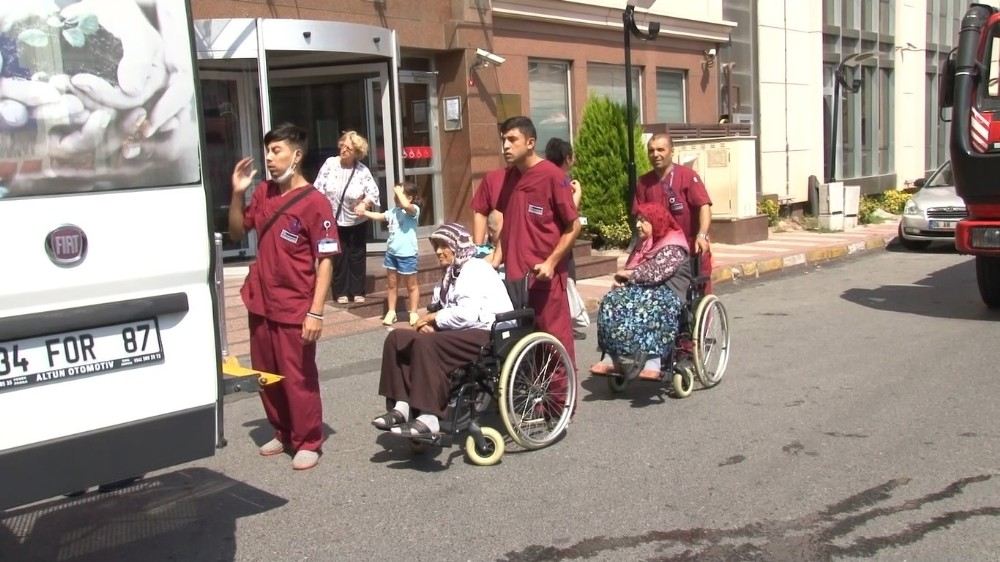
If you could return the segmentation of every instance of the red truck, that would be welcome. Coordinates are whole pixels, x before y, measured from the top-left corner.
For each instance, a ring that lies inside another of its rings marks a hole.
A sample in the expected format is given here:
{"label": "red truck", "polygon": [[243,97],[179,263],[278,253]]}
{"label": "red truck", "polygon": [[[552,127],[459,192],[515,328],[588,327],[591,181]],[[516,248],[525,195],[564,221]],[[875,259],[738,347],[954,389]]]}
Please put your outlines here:
{"label": "red truck", "polygon": [[989,308],[1000,308],[1000,12],[994,7],[982,4],[971,4],[962,19],[957,46],[943,65],[939,94],[941,108],[952,107],[950,151],[956,190],[967,206],[969,216],[957,224],[955,245],[960,253],[975,255],[978,286],[982,299]]}

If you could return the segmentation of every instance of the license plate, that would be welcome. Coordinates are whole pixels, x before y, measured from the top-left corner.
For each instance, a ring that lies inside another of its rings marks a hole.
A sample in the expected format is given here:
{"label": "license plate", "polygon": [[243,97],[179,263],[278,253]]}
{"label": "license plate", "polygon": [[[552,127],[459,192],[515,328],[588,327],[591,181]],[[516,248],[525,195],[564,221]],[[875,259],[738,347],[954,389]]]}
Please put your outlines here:
{"label": "license plate", "polygon": [[929,229],[934,230],[955,230],[957,221],[930,220],[929,223]]}
{"label": "license plate", "polygon": [[18,389],[42,383],[74,379],[163,362],[164,357],[156,318],[95,328],[8,341],[0,343],[0,392]]}

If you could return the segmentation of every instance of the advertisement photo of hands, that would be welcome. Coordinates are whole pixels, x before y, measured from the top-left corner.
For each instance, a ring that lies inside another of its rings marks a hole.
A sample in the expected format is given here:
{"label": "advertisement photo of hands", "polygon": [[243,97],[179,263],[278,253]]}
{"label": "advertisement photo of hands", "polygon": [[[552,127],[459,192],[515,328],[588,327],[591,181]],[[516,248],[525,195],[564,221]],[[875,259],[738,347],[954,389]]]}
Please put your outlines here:
{"label": "advertisement photo of hands", "polygon": [[47,0],[0,3],[0,198],[17,196],[187,184],[200,180],[197,118],[189,34],[186,24],[186,6],[183,0]]}

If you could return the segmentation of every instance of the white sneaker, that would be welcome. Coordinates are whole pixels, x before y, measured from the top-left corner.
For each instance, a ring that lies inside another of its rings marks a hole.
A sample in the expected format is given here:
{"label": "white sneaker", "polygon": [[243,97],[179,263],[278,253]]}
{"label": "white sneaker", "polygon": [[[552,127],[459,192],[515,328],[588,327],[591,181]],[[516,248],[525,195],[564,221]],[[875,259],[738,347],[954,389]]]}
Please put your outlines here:
{"label": "white sneaker", "polygon": [[315,451],[305,450],[299,450],[295,455],[292,462],[292,466],[294,470],[306,470],[315,467],[318,463],[319,457],[319,453]]}
{"label": "white sneaker", "polygon": [[283,453],[286,445],[276,438],[274,438],[260,447],[258,452],[262,456],[271,456]]}

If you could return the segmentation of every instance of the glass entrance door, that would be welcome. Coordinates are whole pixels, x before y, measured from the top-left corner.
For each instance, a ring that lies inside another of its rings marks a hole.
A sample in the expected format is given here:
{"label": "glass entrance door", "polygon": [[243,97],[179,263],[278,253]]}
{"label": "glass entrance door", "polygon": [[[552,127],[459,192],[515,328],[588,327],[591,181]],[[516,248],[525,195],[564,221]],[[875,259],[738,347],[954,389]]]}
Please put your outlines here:
{"label": "glass entrance door", "polygon": [[[241,242],[232,242],[226,234],[228,230],[228,215],[231,192],[231,176],[233,165],[246,155],[262,155],[259,110],[255,73],[200,70],[200,79],[205,137],[203,147],[206,166],[204,176],[207,187],[212,190],[214,231],[224,233],[223,244],[224,256],[228,258],[249,258],[255,256],[256,244],[256,232],[252,231]],[[250,196],[248,189],[247,202]]]}
{"label": "glass entrance door", "polygon": [[438,121],[438,101],[435,75],[429,72],[401,71],[399,75],[401,104],[403,172],[406,180],[413,182],[418,186],[423,204],[419,223],[422,233],[426,233],[443,220],[443,203],[440,196],[442,187]]}
{"label": "glass entrance door", "polygon": [[[338,153],[337,142],[344,130],[355,130],[369,141],[369,153],[363,163],[368,166],[380,187],[380,202],[383,209],[391,205],[391,201],[387,201],[387,179],[394,176],[392,158],[386,158],[386,140],[391,138],[391,131],[382,116],[388,113],[387,83],[388,82],[387,64],[365,64],[289,70],[277,70],[269,72],[271,122],[276,124],[287,121],[306,128],[310,135],[310,147],[302,168],[306,179],[313,180],[326,159]],[[369,242],[377,243],[385,240],[386,234],[379,223],[375,223],[369,234]]]}

